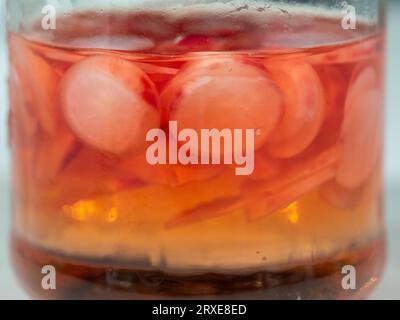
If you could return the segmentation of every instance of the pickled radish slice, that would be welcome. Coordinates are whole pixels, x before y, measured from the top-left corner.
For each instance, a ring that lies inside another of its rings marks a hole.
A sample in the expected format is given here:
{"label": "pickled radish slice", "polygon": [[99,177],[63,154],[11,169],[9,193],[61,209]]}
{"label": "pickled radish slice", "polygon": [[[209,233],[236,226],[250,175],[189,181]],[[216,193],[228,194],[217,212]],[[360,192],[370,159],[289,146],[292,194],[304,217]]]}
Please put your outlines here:
{"label": "pickled radish slice", "polygon": [[131,177],[138,180],[146,183],[162,185],[169,185],[174,178],[173,173],[169,168],[169,166],[157,164],[158,165],[151,165],[147,162],[145,153],[141,153],[141,154],[130,157],[123,157],[120,162],[119,167],[125,174],[127,177]]}
{"label": "pickled radish slice", "polygon": [[324,151],[315,157],[288,170],[286,174],[267,184],[263,183],[254,185],[244,184],[242,192],[239,196],[222,198],[211,202],[205,203],[195,208],[186,211],[167,222],[166,227],[171,228],[191,224],[218,217],[229,213],[235,210],[251,207],[255,203],[259,201],[263,201],[265,210],[247,212],[247,215],[250,220],[261,218],[286,206],[305,194],[317,188],[324,183],[334,178],[338,159],[338,147],[334,147]]}
{"label": "pickled radish slice", "polygon": [[366,41],[364,40],[358,43],[335,50],[334,51],[330,50],[326,52],[314,55],[309,58],[309,62],[313,64],[343,64],[359,62],[359,61],[371,59],[379,52],[382,40],[374,38]]}
{"label": "pickled radish slice", "polygon": [[26,142],[29,143],[38,131],[38,120],[36,119],[27,105],[24,95],[20,93],[24,91],[18,74],[16,70],[10,71],[9,82],[9,89],[10,113],[10,133],[12,132],[15,137],[22,144]]}
{"label": "pickled radish slice", "polygon": [[163,185],[178,186],[191,182],[208,180],[215,177],[223,171],[223,165],[159,165],[161,164],[151,165],[147,162],[145,154],[140,154],[140,155],[128,158],[124,157],[119,165],[126,174],[144,182]]}
{"label": "pickled radish slice", "polygon": [[66,128],[56,136],[57,138],[46,139],[41,141],[36,151],[35,165],[36,171],[35,173],[38,180],[43,181],[51,182],[59,173],[67,163],[70,158],[72,158],[73,153],[78,150],[78,144],[73,134]]}
{"label": "pickled radish slice", "polygon": [[163,74],[167,75],[174,76],[179,72],[179,69],[168,67],[164,67],[148,63],[139,62],[135,62],[136,65],[142,70],[146,73],[150,75],[157,74]]}
{"label": "pickled radish slice", "polygon": [[284,208],[288,206],[292,203],[296,201],[304,195],[318,187],[322,184],[334,178],[336,172],[335,168],[332,166],[320,171],[316,172],[312,175],[300,181],[295,184],[289,185],[278,193],[264,196],[266,197],[260,200],[264,205],[265,209],[260,211],[256,211],[252,210],[247,212],[247,216],[249,220],[253,220],[257,219],[262,218],[272,213]]}
{"label": "pickled radish slice", "polygon": [[318,67],[314,67],[320,77],[323,88],[326,104],[325,118],[323,125],[317,138],[314,142],[312,148],[328,147],[337,144],[339,140],[343,121],[345,102],[348,86],[350,74],[348,74],[348,69],[344,66],[341,67],[337,66],[329,66],[326,65]]}
{"label": "pickled radish slice", "polygon": [[134,63],[142,70],[146,73],[159,90],[162,90],[166,85],[179,71],[178,67],[176,68],[168,66],[162,66],[149,63],[137,62]]}
{"label": "pickled radish slice", "polygon": [[14,37],[10,37],[9,45],[10,49],[10,55],[11,65],[17,73],[21,83],[23,92],[19,93],[26,97],[27,103],[31,109],[32,114],[36,117],[42,130],[49,135],[54,136],[57,130],[59,123],[59,114],[57,100],[57,91],[60,78],[48,63],[29,48],[20,40]]}
{"label": "pickled radish slice", "polygon": [[251,197],[243,199],[235,197],[219,199],[213,202],[207,203],[196,208],[185,212],[168,221],[165,227],[170,228],[201,222],[208,219],[215,218],[233,211],[244,208],[247,206],[252,207],[257,201],[261,201],[265,210],[253,210],[247,211],[247,216],[249,220],[253,220],[262,218],[289,205],[300,197],[327,181],[331,180],[335,175],[335,168],[331,166],[300,181],[296,184],[288,186],[279,192],[271,194],[265,194],[261,197]]}
{"label": "pickled radish slice", "polygon": [[209,180],[216,177],[224,172],[222,165],[173,165],[171,167],[173,174],[174,179],[170,185],[182,185],[193,182],[198,181],[204,181]]}
{"label": "pickled radish slice", "polygon": [[261,181],[270,180],[278,177],[281,172],[282,172],[283,168],[282,166],[277,160],[269,158],[259,153],[255,153],[255,158],[254,165],[255,163],[254,172],[248,178],[252,180]]}
{"label": "pickled radish slice", "polygon": [[341,123],[341,121],[343,116],[348,84],[347,75],[347,69],[336,66],[325,66],[321,67],[315,68],[321,81],[322,85],[326,103],[325,118],[325,124],[329,126],[332,122],[336,125],[339,119]]}
{"label": "pickled radish slice", "polygon": [[168,229],[190,225],[195,223],[199,223],[209,219],[213,219],[226,214],[234,210],[242,208],[238,204],[237,197],[233,197],[229,198],[224,198],[218,199],[212,202],[207,203],[200,205],[196,208],[185,211],[183,213],[176,216],[170,220],[165,224],[165,228]]}
{"label": "pickled radish slice", "polygon": [[141,151],[146,147],[146,134],[151,129],[160,127],[160,113],[158,109],[158,102],[157,93],[153,83],[143,71],[128,61],[109,56],[95,56],[86,59],[73,66],[66,74],[61,85],[61,102],[66,121],[74,133],[84,142],[99,150],[116,154]]}
{"label": "pickled radish slice", "polygon": [[342,148],[336,179],[337,183],[341,186],[348,189],[356,189],[362,185],[368,178],[372,172],[381,151],[383,141],[383,122],[382,97],[378,88],[377,73],[373,66],[365,66],[367,67],[357,69],[346,100],[345,112],[345,116],[341,134]]}
{"label": "pickled radish slice", "polygon": [[354,208],[358,203],[362,195],[362,189],[351,190],[343,188],[339,185],[333,180],[321,186],[320,191],[321,198],[329,204],[334,207],[340,209],[347,209]]}
{"label": "pickled radish slice", "polygon": [[285,188],[290,185],[314,175],[317,172],[323,171],[329,168],[336,167],[339,159],[340,151],[340,146],[333,146],[315,155],[300,160],[286,167],[283,175],[280,175],[278,179],[274,180],[267,184],[261,185],[253,184],[245,185],[245,189],[244,191],[250,195],[255,194],[270,193]]}
{"label": "pickled radish slice", "polygon": [[[55,177],[54,194],[55,200],[60,206],[68,203],[77,201],[86,198],[95,197],[101,194],[112,194],[118,190],[129,187],[139,185],[138,181],[129,180],[130,177],[120,170],[118,158],[111,154],[105,154],[92,148],[86,147],[79,143],[77,143],[72,150],[62,161],[61,169]],[[62,197],[56,196],[62,193]]]}
{"label": "pickled radish slice", "polygon": [[257,131],[255,138],[255,150],[265,143],[281,118],[282,112],[282,101],[280,92],[268,77],[267,73],[257,67],[234,58],[226,57],[217,59],[211,58],[193,62],[181,71],[167,86],[163,92],[161,98],[163,106],[169,114],[169,119],[177,121],[179,130],[187,128],[194,129],[199,135],[202,129],[253,129]]}
{"label": "pickled radish slice", "polygon": [[318,134],[324,120],[325,110],[325,104],[322,86],[319,78],[312,66],[303,62],[291,61],[293,62],[267,64],[266,66],[271,75],[272,80],[276,83],[284,95],[285,110],[283,118],[269,140],[267,147],[271,155],[278,158],[290,158],[304,151],[314,140]]}
{"label": "pickled radish slice", "polygon": [[64,206],[63,211],[68,217],[72,218],[74,213],[78,213],[82,203],[89,203],[94,205],[97,213],[87,217],[89,221],[103,222],[107,223],[110,210],[118,212],[118,220],[121,223],[136,221],[139,228],[143,228],[150,217],[155,225],[159,225],[166,219],[179,215],[182,212],[195,208],[203,203],[211,202],[224,197],[232,197],[240,195],[240,186],[237,177],[222,175],[207,181],[189,183],[184,185],[173,187],[158,185],[150,185],[116,192],[78,201]]}

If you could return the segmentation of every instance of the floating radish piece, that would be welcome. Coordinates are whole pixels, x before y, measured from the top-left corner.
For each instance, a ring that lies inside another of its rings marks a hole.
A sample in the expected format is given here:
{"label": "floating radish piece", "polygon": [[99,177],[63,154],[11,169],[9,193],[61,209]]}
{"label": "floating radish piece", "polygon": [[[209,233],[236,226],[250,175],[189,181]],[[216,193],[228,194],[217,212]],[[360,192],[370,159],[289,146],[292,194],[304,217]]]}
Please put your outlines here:
{"label": "floating radish piece", "polygon": [[118,157],[100,152],[92,148],[86,147],[79,143],[74,145],[73,151],[66,154],[61,166],[62,170],[58,170],[59,172],[55,177],[55,195],[62,193],[63,197],[55,196],[54,201],[60,206],[70,202],[78,201],[78,200],[97,196],[101,194],[112,194],[116,191],[130,187],[139,185],[138,181],[129,180],[130,177],[120,170]]}
{"label": "floating radish piece", "polygon": [[254,165],[255,163],[254,171],[249,177],[249,179],[257,181],[264,181],[273,179],[279,176],[283,169],[282,165],[275,159],[271,159],[259,153],[255,153],[255,158]]}
{"label": "floating radish piece", "polygon": [[315,68],[321,81],[325,98],[326,104],[325,114],[325,118],[326,126],[333,122],[331,121],[337,122],[338,118],[341,121],[343,117],[345,101],[347,92],[348,82],[346,74],[346,69],[336,66],[325,66],[321,67]]}
{"label": "floating radish piece", "polygon": [[348,84],[347,69],[345,66],[340,67],[338,66],[329,66],[326,65],[318,67],[314,67],[320,77],[323,88],[326,104],[326,109],[324,122],[320,132],[316,140],[313,144],[313,147],[328,147],[337,144],[339,140],[342,125],[343,121],[345,101],[347,93]]}
{"label": "floating radish piece", "polygon": [[348,189],[357,189],[367,180],[373,170],[382,149],[383,139],[383,121],[382,96],[378,88],[377,73],[373,66],[360,66],[356,71],[346,100],[345,115],[341,134],[342,148],[336,178],[337,183],[341,186]]}
{"label": "floating radish piece", "polygon": [[193,182],[198,181],[203,181],[211,179],[216,177],[224,171],[222,165],[179,165],[174,165],[170,167],[173,172],[174,181],[172,181],[172,185],[182,185]]}
{"label": "floating radish piece", "polygon": [[323,151],[318,154],[308,158],[306,158],[297,163],[293,164],[285,169],[284,173],[277,178],[267,183],[260,183],[250,182],[244,185],[243,192],[248,197],[253,197],[262,196],[266,194],[274,194],[291,186],[296,184],[300,181],[305,180],[315,175],[319,172],[327,171],[331,168],[336,168],[340,153],[340,147],[335,146]]}
{"label": "floating radish piece", "polygon": [[309,58],[309,62],[313,64],[341,64],[352,63],[373,58],[379,51],[382,44],[382,39],[378,38],[373,38],[365,42],[364,40],[358,43],[338,49],[334,51],[330,51],[326,53],[323,53],[312,56]]}
{"label": "floating radish piece", "polygon": [[259,201],[263,202],[265,207],[265,211],[254,211],[252,210],[247,212],[247,216],[251,221],[257,219],[262,218],[268,215],[286,207],[307,193],[313,190],[318,187],[322,184],[334,178],[336,171],[334,165],[321,171],[316,172],[312,175],[292,185],[289,185],[278,193],[264,196],[265,197]]}
{"label": "floating radish piece", "polygon": [[119,168],[126,173],[125,176],[130,176],[143,182],[152,184],[167,185],[174,179],[173,173],[169,168],[169,166],[157,164],[158,165],[150,165],[146,159],[146,153],[142,153],[131,157],[123,157],[119,165]]}
{"label": "floating radish piece", "polygon": [[42,130],[52,137],[56,133],[60,118],[58,109],[57,98],[57,91],[60,78],[57,74],[47,62],[28,48],[23,41],[11,36],[9,41],[11,63],[21,81],[22,89],[21,94],[25,96],[29,106],[32,108],[32,113],[37,118]]}
{"label": "floating radish piece", "polygon": [[222,198],[214,201],[203,204],[193,209],[188,210],[172,219],[166,225],[167,228],[171,228],[195,223],[227,214],[235,210],[242,209],[252,205],[258,201],[265,201],[267,210],[260,212],[250,211],[247,216],[252,220],[263,217],[280,209],[288,205],[306,193],[318,187],[322,184],[334,178],[336,170],[336,163],[338,159],[338,148],[334,147],[323,152],[316,157],[290,170],[283,176],[270,183],[258,184],[252,187],[248,185],[243,185],[243,190],[240,196]]}
{"label": "floating radish piece", "polygon": [[22,143],[29,143],[38,131],[38,123],[37,119],[33,116],[32,111],[28,107],[26,103],[24,95],[22,94],[23,90],[22,84],[17,71],[13,69],[10,73],[9,82],[10,115],[10,132],[14,132],[17,139]]}
{"label": "floating radish piece", "polygon": [[128,152],[139,152],[145,149],[146,143],[146,134],[151,129],[158,128],[160,124],[160,113],[158,109],[158,102],[157,93],[154,85],[145,73],[131,62],[110,56],[95,56],[86,59],[75,65],[66,73],[61,85],[61,102],[66,121],[72,130],[81,140],[97,149],[114,154],[122,154]]}
{"label": "floating radish piece", "polygon": [[238,205],[237,197],[233,197],[231,198],[224,198],[208,203],[200,205],[194,209],[188,210],[178,215],[169,221],[165,224],[165,228],[169,229],[201,222],[210,219],[216,218],[223,215],[227,214],[233,210],[240,209],[242,205]]}
{"label": "floating radish piece", "polygon": [[323,200],[325,200],[328,204],[339,209],[347,209],[354,208],[358,203],[362,195],[362,189],[350,190],[344,188],[339,185],[333,180],[321,186],[320,190],[320,194]]}
{"label": "floating radish piece", "polygon": [[[193,129],[200,135],[201,129],[252,129],[256,130],[255,141],[255,150],[265,143],[281,118],[282,112],[282,101],[280,92],[270,80],[267,73],[257,67],[234,58],[227,57],[225,58],[209,58],[193,62],[185,68],[170,82],[162,93],[161,100],[169,119],[177,121],[179,130],[188,128]],[[241,146],[245,149],[245,143]]]}
{"label": "floating radish piece", "polygon": [[120,168],[133,177],[147,183],[159,184],[162,185],[177,186],[196,181],[201,181],[208,180],[215,177],[223,171],[223,165],[161,165],[159,164],[155,165],[151,165],[147,162],[145,153],[131,158],[124,157],[119,165]]}
{"label": "floating radish piece", "polygon": [[318,134],[324,121],[325,109],[325,103],[320,79],[311,65],[301,62],[288,62],[284,63],[277,63],[267,64],[266,67],[270,72],[272,80],[276,83],[285,96],[285,112],[282,120],[270,138],[267,146],[271,155],[278,158],[290,158],[304,151],[314,140]]}
{"label": "floating radish piece", "polygon": [[290,185],[286,188],[275,194],[266,194],[263,196],[243,198],[236,197],[220,199],[216,201],[202,205],[192,210],[187,211],[171,220],[167,223],[166,227],[169,228],[181,226],[200,222],[209,219],[218,217],[229,213],[235,210],[244,208],[247,206],[251,206],[258,201],[262,201],[265,206],[265,211],[251,211],[247,212],[247,217],[251,220],[262,218],[286,206],[295,201],[300,197],[310,191],[327,181],[333,178],[335,174],[335,168],[331,166],[319,172],[317,172],[312,176],[308,177],[294,185]]}
{"label": "floating radish piece", "polygon": [[79,53],[76,51],[63,50],[63,51],[59,50],[59,48],[55,47],[47,47],[46,50],[46,57],[50,62],[51,60],[51,65],[55,65],[62,66],[64,70],[68,69],[71,64],[74,64],[85,58],[85,54],[83,53]]}
{"label": "floating radish piece", "polygon": [[136,65],[142,70],[146,73],[150,75],[157,74],[163,74],[167,75],[174,76],[179,72],[179,69],[169,67],[165,67],[152,64],[148,63],[139,62],[135,62],[135,66]]}
{"label": "floating radish piece", "polygon": [[148,63],[139,62],[135,62],[136,65],[146,73],[156,86],[157,86],[158,90],[162,90],[166,85],[179,71],[179,67],[177,66],[176,68],[168,66],[161,66]]}
{"label": "floating radish piece", "polygon": [[80,204],[93,204],[96,208],[96,214],[89,217],[92,221],[107,221],[111,209],[118,211],[118,222],[124,224],[136,221],[139,226],[145,226],[149,220],[158,225],[170,217],[174,217],[187,210],[193,209],[202,203],[206,203],[214,201],[223,197],[230,197],[237,196],[240,192],[240,185],[238,180],[230,175],[222,175],[206,181],[192,183],[174,187],[164,186],[154,184],[115,192],[102,195],[82,201],[82,197],[78,201],[64,207],[64,212],[70,215],[74,211],[79,214]]}
{"label": "floating radish piece", "polygon": [[75,137],[65,126],[62,131],[57,136],[57,138],[46,139],[41,141],[39,146],[36,151],[35,160],[36,178],[41,181],[51,182],[59,173],[67,163],[68,161],[78,149],[79,147]]}

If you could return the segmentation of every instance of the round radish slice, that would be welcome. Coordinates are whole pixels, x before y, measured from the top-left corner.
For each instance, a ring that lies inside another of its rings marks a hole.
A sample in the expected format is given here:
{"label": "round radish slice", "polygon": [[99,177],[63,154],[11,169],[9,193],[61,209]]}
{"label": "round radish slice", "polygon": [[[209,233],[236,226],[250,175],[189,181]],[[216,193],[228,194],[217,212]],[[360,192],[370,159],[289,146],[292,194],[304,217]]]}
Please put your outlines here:
{"label": "round radish slice", "polygon": [[288,62],[284,63],[267,64],[266,67],[270,72],[272,80],[275,82],[284,94],[285,98],[285,111],[283,119],[275,130],[269,141],[268,146],[269,152],[272,156],[280,158],[290,158],[304,151],[314,140],[318,134],[324,120],[325,108],[325,104],[322,86],[319,78],[312,66],[306,63],[300,62]]}
{"label": "round radish slice", "polygon": [[[215,59],[211,58],[191,63],[178,74],[166,87],[161,97],[162,102],[168,114],[165,118],[176,121],[179,129],[193,129],[200,135],[202,129],[230,129],[232,134],[234,129],[242,129],[244,134],[245,129],[255,129],[255,150],[265,143],[281,118],[282,112],[282,103],[281,94],[275,85],[269,80],[267,72],[255,66],[231,57]],[[242,146],[243,150],[247,144],[243,140]]]}
{"label": "round radish slice", "polygon": [[73,132],[84,142],[99,150],[116,154],[142,151],[146,145],[146,135],[149,130],[160,127],[160,113],[158,109],[158,100],[155,86],[144,72],[132,63],[118,58],[107,56],[94,56],[86,59],[73,66],[64,77],[61,87],[61,103],[66,120]]}
{"label": "round radish slice", "polygon": [[351,189],[355,189],[361,186],[368,178],[372,171],[381,151],[383,139],[383,111],[381,108],[382,100],[382,96],[378,88],[378,77],[375,68],[370,66],[356,70],[350,90],[346,99],[345,114],[341,135],[342,148],[336,178],[337,183],[345,188]]}

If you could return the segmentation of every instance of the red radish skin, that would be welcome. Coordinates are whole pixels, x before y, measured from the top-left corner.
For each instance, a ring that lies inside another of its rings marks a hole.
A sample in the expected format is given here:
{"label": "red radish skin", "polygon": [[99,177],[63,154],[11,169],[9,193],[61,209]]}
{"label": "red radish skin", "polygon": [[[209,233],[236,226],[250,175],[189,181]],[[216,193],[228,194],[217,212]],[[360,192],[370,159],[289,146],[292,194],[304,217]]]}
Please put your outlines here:
{"label": "red radish skin", "polygon": [[336,178],[336,182],[341,186],[348,189],[358,189],[370,176],[382,150],[383,136],[383,113],[381,108],[382,102],[382,98],[378,84],[378,76],[374,66],[360,66],[355,72],[346,101],[344,120],[341,135],[342,148]]}
{"label": "red radish skin", "polygon": [[189,128],[194,129],[199,135],[202,129],[257,129],[255,140],[255,149],[257,149],[267,141],[282,116],[282,104],[281,93],[268,77],[267,73],[262,69],[235,58],[226,57],[216,59],[210,58],[197,61],[188,64],[167,86],[161,95],[161,99],[166,116],[163,118],[177,121],[178,130]]}
{"label": "red radish skin", "polygon": [[325,103],[322,86],[319,78],[312,66],[304,62],[293,61],[293,62],[265,64],[268,70],[274,83],[276,83],[284,95],[285,112],[282,121],[280,122],[272,135],[267,147],[271,155],[278,158],[290,158],[303,152],[314,140],[317,136],[323,123],[325,114]]}
{"label": "red radish skin", "polygon": [[115,154],[133,153],[143,151],[146,146],[146,135],[149,130],[160,127],[160,111],[158,107],[158,95],[154,85],[145,73],[134,64],[125,60],[110,56],[95,56],[86,59],[73,66],[66,74],[61,85],[61,105],[67,122],[71,129],[82,141],[99,150]]}

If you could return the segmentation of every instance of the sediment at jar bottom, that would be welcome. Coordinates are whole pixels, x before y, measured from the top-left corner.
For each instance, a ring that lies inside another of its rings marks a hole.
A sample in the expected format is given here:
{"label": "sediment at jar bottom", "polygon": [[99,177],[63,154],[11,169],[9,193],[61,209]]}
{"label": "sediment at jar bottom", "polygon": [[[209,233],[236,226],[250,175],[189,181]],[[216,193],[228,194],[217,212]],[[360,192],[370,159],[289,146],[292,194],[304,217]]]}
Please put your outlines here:
{"label": "sediment at jar bottom", "polygon": [[[14,266],[19,279],[32,297],[42,299],[154,299],[189,298],[252,299],[306,299],[359,299],[366,298],[379,279],[385,259],[385,240],[383,234],[373,241],[357,247],[353,247],[324,259],[316,259],[307,263],[278,271],[256,270],[232,274],[228,272],[210,273],[191,273],[189,268],[186,274],[167,273],[160,270],[147,270],[145,261],[132,262],[130,266],[121,264],[116,260],[88,260],[77,257],[70,257],[40,249],[14,236],[12,240]],[[42,288],[43,278],[42,267],[51,265],[56,269],[56,290],[46,290]],[[355,287],[347,287],[352,283],[344,278],[348,273],[348,266],[354,267]]]}

